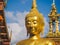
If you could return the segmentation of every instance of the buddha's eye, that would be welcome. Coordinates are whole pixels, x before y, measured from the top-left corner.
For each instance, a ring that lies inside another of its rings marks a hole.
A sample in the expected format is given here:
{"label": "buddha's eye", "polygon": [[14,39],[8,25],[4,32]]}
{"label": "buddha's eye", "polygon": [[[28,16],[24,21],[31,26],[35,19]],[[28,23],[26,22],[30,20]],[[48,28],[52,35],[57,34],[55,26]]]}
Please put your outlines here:
{"label": "buddha's eye", "polygon": [[26,23],[28,24],[32,23],[30,22],[30,21]]}
{"label": "buddha's eye", "polygon": [[34,21],[34,24],[38,23],[36,22],[38,21]]}

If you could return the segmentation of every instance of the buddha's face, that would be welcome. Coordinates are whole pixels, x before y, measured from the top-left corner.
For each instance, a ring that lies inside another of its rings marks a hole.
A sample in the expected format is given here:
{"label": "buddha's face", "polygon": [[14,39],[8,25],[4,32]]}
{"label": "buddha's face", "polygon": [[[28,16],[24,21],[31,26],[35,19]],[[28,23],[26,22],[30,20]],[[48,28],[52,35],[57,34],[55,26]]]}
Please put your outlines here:
{"label": "buddha's face", "polygon": [[37,34],[41,32],[40,28],[41,24],[40,26],[40,21],[38,17],[36,16],[33,17],[32,15],[30,18],[29,16],[26,20],[26,25],[27,31],[31,34]]}

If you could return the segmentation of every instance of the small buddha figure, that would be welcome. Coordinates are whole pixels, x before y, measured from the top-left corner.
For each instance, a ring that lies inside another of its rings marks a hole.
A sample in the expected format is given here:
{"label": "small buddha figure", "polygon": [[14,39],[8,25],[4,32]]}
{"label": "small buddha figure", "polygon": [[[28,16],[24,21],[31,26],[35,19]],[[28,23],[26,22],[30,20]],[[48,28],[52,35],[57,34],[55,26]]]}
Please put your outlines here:
{"label": "small buddha figure", "polygon": [[54,41],[46,39],[40,37],[40,34],[43,32],[44,28],[44,18],[41,13],[39,13],[36,7],[37,7],[36,4],[36,0],[33,0],[33,5],[31,10],[30,13],[26,16],[25,20],[25,24],[27,31],[27,35],[29,35],[29,39],[26,39],[18,42],[16,45],[55,45]]}

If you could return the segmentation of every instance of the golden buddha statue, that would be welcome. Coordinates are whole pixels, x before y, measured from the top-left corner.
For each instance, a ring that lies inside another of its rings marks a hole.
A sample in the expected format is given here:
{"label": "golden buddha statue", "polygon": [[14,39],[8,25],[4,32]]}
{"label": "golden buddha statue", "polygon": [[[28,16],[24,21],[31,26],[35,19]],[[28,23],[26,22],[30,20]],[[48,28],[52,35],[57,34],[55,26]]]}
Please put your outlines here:
{"label": "golden buddha statue", "polygon": [[25,19],[25,23],[27,31],[27,35],[30,34],[30,35],[29,39],[26,39],[21,41],[16,44],[17,45],[55,45],[55,43],[51,40],[46,39],[42,38],[40,38],[41,31],[42,33],[44,29],[44,18],[41,13],[39,13],[36,7],[37,7],[36,4],[36,0],[33,0],[33,5],[31,10],[29,14],[27,15]]}

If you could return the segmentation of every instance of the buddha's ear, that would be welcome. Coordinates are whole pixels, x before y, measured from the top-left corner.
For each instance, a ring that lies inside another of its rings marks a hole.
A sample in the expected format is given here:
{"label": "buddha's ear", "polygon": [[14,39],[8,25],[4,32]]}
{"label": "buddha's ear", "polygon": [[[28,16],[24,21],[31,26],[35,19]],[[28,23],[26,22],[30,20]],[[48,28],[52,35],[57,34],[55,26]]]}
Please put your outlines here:
{"label": "buddha's ear", "polygon": [[29,31],[27,29],[27,36],[29,36]]}

